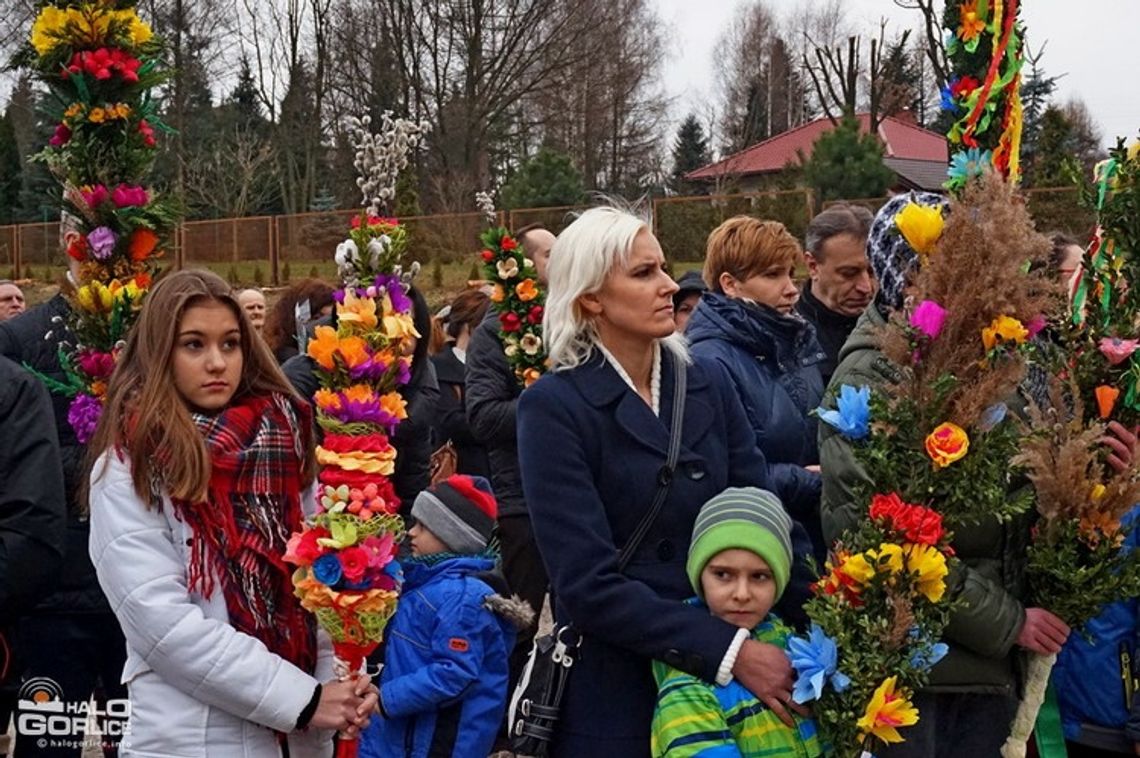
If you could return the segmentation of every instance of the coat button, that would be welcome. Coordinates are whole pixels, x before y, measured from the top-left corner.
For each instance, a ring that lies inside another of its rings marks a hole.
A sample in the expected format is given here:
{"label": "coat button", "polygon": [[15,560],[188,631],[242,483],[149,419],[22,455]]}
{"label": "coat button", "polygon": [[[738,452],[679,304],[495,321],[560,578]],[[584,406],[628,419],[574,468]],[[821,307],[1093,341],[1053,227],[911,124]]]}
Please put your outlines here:
{"label": "coat button", "polygon": [[658,559],[663,562],[668,562],[674,558],[676,551],[674,545],[671,540],[663,539],[658,542],[656,547],[656,551]]}
{"label": "coat button", "polygon": [[704,467],[701,463],[691,463],[687,465],[687,473],[690,479],[697,481],[703,479],[706,473]]}

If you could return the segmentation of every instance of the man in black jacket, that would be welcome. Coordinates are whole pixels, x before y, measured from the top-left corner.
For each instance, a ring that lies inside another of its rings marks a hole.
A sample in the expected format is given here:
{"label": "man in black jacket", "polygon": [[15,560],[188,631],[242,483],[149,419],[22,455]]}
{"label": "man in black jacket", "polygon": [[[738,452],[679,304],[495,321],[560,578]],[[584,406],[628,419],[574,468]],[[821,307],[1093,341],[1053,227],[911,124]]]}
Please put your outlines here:
{"label": "man in black jacket", "polygon": [[[86,702],[98,688],[106,698],[126,699],[126,689],[120,682],[126,657],[126,644],[118,623],[101,591],[87,548],[89,529],[85,511],[77,499],[86,448],[79,443],[66,417],[71,399],[53,392],[50,396],[62,465],[62,481],[66,497],[67,515],[63,549],[63,569],[58,580],[20,620],[18,642],[24,678],[47,677],[59,684],[64,702]],[[75,342],[65,325],[71,308],[62,294],[0,325],[0,354],[58,381],[66,378],[57,358],[61,341]],[[34,736],[17,734],[16,754],[79,757],[81,748],[74,746],[38,747]],[[61,742],[82,742],[81,736]],[[50,475],[40,474],[41,483]]]}
{"label": "man in black jacket", "polygon": [[[490,464],[492,485],[499,505],[498,530],[504,574],[512,592],[518,595],[536,611],[535,620],[529,628],[520,631],[510,662],[510,692],[514,686],[531,646],[546,593],[548,578],[531,531],[530,520],[522,489],[516,434],[516,409],[521,387],[507,361],[500,335],[498,313],[490,307],[486,317],[475,331],[468,348],[466,370],[466,406],[468,419],[473,437],[486,448]],[[515,234],[527,258],[534,262],[536,277],[542,285],[546,284],[546,263],[556,236],[542,227],[526,227]]]}
{"label": "man in black jacket", "polygon": [[21,612],[56,581],[62,563],[66,505],[58,443],[52,423],[51,406],[47,391],[31,374],[7,359],[0,357],[0,733],[6,732],[18,688],[14,663],[10,655],[14,622]]}
{"label": "man in black jacket", "polygon": [[875,293],[875,283],[866,252],[867,240],[872,220],[871,212],[862,207],[840,204],[831,207],[816,216],[809,224],[805,238],[805,256],[810,278],[805,284],[796,305],[796,311],[815,327],[816,335],[826,357],[819,366],[825,387],[835,370],[840,350]]}

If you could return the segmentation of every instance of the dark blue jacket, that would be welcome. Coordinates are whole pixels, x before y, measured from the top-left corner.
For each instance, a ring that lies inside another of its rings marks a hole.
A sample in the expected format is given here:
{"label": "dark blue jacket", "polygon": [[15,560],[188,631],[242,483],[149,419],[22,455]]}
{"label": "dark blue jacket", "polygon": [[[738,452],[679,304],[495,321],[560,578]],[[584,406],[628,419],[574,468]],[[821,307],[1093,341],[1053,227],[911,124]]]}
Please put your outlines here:
{"label": "dark blue jacket", "polygon": [[[548,374],[522,393],[518,408],[520,457],[523,485],[536,539],[551,579],[558,623],[573,622],[586,636],[571,674],[554,752],[558,756],[649,756],[649,730],[657,692],[649,664],[653,658],[712,682],[737,629],[681,601],[693,595],[684,568],[696,514],[706,501],[729,486],[769,486],[768,467],[749,429],[738,421],[744,411],[728,379],[716,365],[699,358],[689,367],[681,450],[677,470],[663,508],[623,575],[617,571],[618,553],[651,505],[659,471],[666,459],[674,382],[673,358],[664,350],[659,419],[599,353],[575,369]],[[800,555],[811,549],[801,527],[795,547]],[[786,594],[790,607],[804,600],[793,591]]]}
{"label": "dark blue jacket", "polygon": [[685,329],[693,354],[713,359],[724,367],[733,381],[758,444],[769,463],[776,486],[789,495],[784,504],[793,518],[805,525],[821,558],[824,545],[819,522],[820,476],[803,468],[819,463],[816,418],[809,413],[820,405],[824,388],[819,367],[825,356],[816,338],[813,326],[797,315],[784,316],[772,309],[715,293],[705,293]]}
{"label": "dark blue jacket", "polygon": [[[1083,635],[1079,630],[1071,634],[1058,659],[1052,675],[1052,682],[1057,695],[1066,739],[1103,750],[1131,752],[1133,743],[1140,742],[1140,692],[1133,696],[1131,706],[1126,702],[1122,653],[1132,662],[1132,671],[1140,670],[1137,662],[1140,603],[1135,597],[1106,605],[1100,615],[1087,623]],[[1135,549],[1140,542],[1140,532],[1134,530],[1129,536],[1124,549]],[[1140,513],[1140,507],[1131,510],[1128,519],[1135,519]]]}
{"label": "dark blue jacket", "polygon": [[494,569],[494,561],[480,557],[452,557],[433,564],[410,561],[404,564],[405,581],[396,613],[386,631],[385,665],[378,681],[383,718],[375,718],[361,736],[360,758],[407,758],[487,756],[506,712],[508,656],[514,644],[517,619],[500,616],[495,610],[506,604],[480,576]]}

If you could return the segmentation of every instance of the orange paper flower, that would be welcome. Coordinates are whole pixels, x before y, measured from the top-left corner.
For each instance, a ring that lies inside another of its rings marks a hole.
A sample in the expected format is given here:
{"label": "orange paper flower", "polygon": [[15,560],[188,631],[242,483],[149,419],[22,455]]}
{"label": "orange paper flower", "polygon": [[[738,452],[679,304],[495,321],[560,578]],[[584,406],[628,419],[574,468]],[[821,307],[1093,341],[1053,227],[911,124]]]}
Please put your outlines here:
{"label": "orange paper flower", "polygon": [[337,313],[339,322],[356,324],[367,330],[373,330],[378,326],[377,303],[373,298],[358,298],[350,289],[346,289],[343,303],[337,305]]}
{"label": "orange paper flower", "polygon": [[367,348],[367,343],[363,338],[356,336],[339,338],[337,350],[348,368],[351,369],[361,365],[369,360],[370,354]]}
{"label": "orange paper flower", "polygon": [[1109,419],[1120,393],[1119,389],[1106,385],[1102,385],[1095,388],[1095,393],[1099,414],[1101,419]]}
{"label": "orange paper flower", "polygon": [[128,245],[128,250],[131,261],[136,262],[140,262],[146,260],[152,253],[156,247],[159,239],[157,235],[152,230],[144,228],[137,228],[131,234]]}
{"label": "orange paper flower", "polygon": [[322,368],[328,371],[335,369],[335,363],[334,356],[339,346],[339,342],[335,329],[329,326],[317,326],[314,331],[314,338],[309,341],[307,351],[309,356]]}
{"label": "orange paper flower", "polygon": [[534,280],[528,278],[516,285],[516,293],[521,301],[526,302],[532,300],[538,296],[539,292]]}
{"label": "orange paper flower", "polygon": [[492,286],[492,291],[490,295],[490,300],[495,303],[499,303],[503,301],[505,297],[505,293],[501,285],[497,284]]}
{"label": "orange paper flower", "polygon": [[960,5],[960,24],[958,30],[958,36],[962,41],[968,42],[978,37],[986,29],[986,23],[979,13],[976,0],[971,1]]}
{"label": "orange paper flower", "polygon": [[925,449],[937,468],[943,468],[960,459],[968,453],[969,440],[965,430],[953,423],[945,422],[934,429],[925,439]]}

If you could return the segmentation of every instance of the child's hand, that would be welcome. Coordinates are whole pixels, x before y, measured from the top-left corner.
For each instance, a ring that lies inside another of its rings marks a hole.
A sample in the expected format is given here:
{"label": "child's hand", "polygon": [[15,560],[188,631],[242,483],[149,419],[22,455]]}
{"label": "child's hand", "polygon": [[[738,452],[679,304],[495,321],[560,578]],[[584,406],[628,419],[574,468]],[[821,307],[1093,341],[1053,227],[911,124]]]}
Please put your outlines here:
{"label": "child's hand", "polygon": [[799,712],[801,707],[792,704],[791,700],[794,683],[793,670],[785,651],[773,645],[752,640],[746,640],[741,647],[732,671],[733,675],[777,716],[787,727],[794,728],[795,722],[785,708],[790,707]]}

